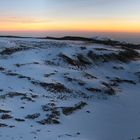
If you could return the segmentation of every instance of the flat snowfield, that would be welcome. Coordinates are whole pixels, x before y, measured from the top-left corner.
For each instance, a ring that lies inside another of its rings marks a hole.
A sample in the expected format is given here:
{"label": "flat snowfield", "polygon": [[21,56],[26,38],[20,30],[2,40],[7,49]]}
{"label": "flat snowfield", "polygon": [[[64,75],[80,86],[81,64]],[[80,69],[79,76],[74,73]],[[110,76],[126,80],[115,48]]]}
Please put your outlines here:
{"label": "flat snowfield", "polygon": [[33,39],[0,38],[0,140],[136,140],[140,139],[140,56],[139,54],[140,50],[126,47],[97,44],[86,41],[65,41]]}

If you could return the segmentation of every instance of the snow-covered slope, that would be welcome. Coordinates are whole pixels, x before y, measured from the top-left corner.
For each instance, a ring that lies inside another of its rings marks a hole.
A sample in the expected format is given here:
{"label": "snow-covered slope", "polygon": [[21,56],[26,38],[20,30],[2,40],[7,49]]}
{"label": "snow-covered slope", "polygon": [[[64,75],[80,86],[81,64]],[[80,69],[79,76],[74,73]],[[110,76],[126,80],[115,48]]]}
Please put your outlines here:
{"label": "snow-covered slope", "polygon": [[39,140],[132,140],[132,139],[136,140],[140,138],[140,74],[140,69],[139,50],[135,50],[119,46],[113,46],[98,44],[94,44],[90,42],[74,41],[56,41],[54,40],[1,38],[0,41],[0,120],[0,140],[30,140],[34,139]]}

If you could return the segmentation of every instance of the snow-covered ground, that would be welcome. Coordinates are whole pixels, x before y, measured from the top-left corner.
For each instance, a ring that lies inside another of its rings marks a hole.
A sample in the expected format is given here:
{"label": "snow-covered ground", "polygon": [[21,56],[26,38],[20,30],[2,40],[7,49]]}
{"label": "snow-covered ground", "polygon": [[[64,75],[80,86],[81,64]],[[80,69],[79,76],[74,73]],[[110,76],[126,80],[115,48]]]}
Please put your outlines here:
{"label": "snow-covered ground", "polygon": [[34,39],[0,38],[0,140],[34,140],[32,139],[41,140],[136,140],[140,139],[140,63],[139,50],[132,50],[119,46],[113,46],[98,44],[94,44],[90,42],[74,41],[62,41]]}

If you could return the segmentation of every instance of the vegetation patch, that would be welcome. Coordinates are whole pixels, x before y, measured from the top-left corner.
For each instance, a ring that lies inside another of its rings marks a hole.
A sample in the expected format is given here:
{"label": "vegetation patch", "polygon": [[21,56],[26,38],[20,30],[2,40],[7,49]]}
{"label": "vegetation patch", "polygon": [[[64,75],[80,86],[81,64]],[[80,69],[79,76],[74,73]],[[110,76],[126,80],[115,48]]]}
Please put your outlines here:
{"label": "vegetation patch", "polygon": [[13,118],[11,115],[7,114],[2,114],[0,117],[2,120],[10,119]]}
{"label": "vegetation patch", "polygon": [[58,93],[69,93],[72,91],[70,89],[66,88],[63,84],[59,83],[49,83],[34,81],[31,82],[35,85],[39,85],[44,88],[52,92],[56,93],[60,92]]}
{"label": "vegetation patch", "polygon": [[14,47],[16,48],[12,47],[10,48],[6,48],[2,51],[0,53],[2,55],[12,55],[14,53],[25,50],[30,49],[26,47]]}
{"label": "vegetation patch", "polygon": [[68,115],[72,114],[73,113],[78,110],[82,109],[83,107],[87,105],[88,104],[82,101],[76,104],[72,107],[62,107],[62,110],[63,114]]}
{"label": "vegetation patch", "polygon": [[39,117],[40,115],[40,113],[36,113],[34,114],[30,114],[25,117],[27,119],[35,119]]}

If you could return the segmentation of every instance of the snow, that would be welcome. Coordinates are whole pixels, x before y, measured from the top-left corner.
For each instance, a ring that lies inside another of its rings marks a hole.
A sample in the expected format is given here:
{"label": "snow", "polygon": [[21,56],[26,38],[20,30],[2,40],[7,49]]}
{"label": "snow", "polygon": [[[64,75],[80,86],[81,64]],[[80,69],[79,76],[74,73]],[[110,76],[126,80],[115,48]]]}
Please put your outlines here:
{"label": "snow", "polygon": [[[140,136],[139,128],[140,130],[140,92],[140,82],[139,77],[136,73],[140,72],[140,63],[139,59],[128,61],[130,62],[125,62],[110,60],[106,62],[101,60],[98,62],[94,62],[88,58],[92,64],[86,66],[85,64],[76,66],[69,63],[60,56],[60,54],[64,54],[77,62],[77,55],[81,54],[85,56],[89,51],[93,51],[95,54],[100,55],[106,54],[108,55],[113,53],[117,54],[121,51],[126,51],[120,46],[113,46],[115,47],[99,44],[95,44],[79,41],[62,41],[25,38],[0,38],[0,53],[7,48],[26,47],[29,49],[16,51],[11,54],[0,54],[0,69],[0,80],[1,78],[0,87],[0,109],[12,111],[10,113],[6,113],[11,115],[12,119],[1,119],[1,115],[4,113],[0,113],[0,124],[7,124],[7,127],[0,127],[0,139],[7,140],[33,139],[38,140],[115,140],[130,140],[132,139],[137,140]],[[60,124],[49,124],[43,125],[38,122],[46,118],[51,113],[51,109],[59,111],[60,115],[57,116]],[[60,83],[70,90],[70,92],[58,92],[56,88],[54,92],[48,88],[44,88],[40,83],[53,84]],[[82,108],[75,111],[71,115],[66,115],[62,112],[64,107],[73,107],[81,101],[85,102],[88,104]],[[105,92],[108,87],[103,84],[104,81],[115,90],[115,95],[110,95]],[[116,77],[127,81],[120,82],[115,86],[110,85],[111,80],[114,80]],[[36,113],[40,113],[40,117],[33,119],[26,119],[27,114],[34,114]],[[43,111],[42,106],[47,104],[51,108],[48,112]],[[27,95],[16,95],[12,98],[8,94],[12,92],[25,94]],[[24,119],[23,123],[15,120],[17,118]],[[93,91],[87,90],[89,88],[94,88]],[[48,104],[55,104],[55,108],[51,105]],[[102,91],[97,91],[94,89],[99,89]],[[6,95],[7,94],[4,99],[2,95]],[[37,95],[37,97],[33,97],[32,95]]]}

